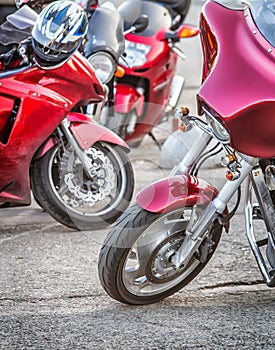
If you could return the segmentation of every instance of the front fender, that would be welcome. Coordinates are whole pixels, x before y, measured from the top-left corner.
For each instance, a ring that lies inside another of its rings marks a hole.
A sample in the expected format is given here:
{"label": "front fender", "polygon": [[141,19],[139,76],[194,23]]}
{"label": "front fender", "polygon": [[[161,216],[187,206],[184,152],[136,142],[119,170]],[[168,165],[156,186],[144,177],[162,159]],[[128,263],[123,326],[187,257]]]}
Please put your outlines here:
{"label": "front fender", "polygon": [[77,113],[69,113],[66,118],[71,122],[70,129],[75,138],[82,149],[87,149],[95,143],[99,141],[103,141],[111,143],[123,147],[130,152],[129,146],[116,134],[107,128],[99,124],[95,121],[89,118],[84,115]]}
{"label": "front fender", "polygon": [[[71,122],[70,129],[75,138],[82,149],[87,149],[92,146],[95,142],[99,141],[103,141],[118,145],[124,148],[129,152],[130,150],[129,146],[116,134],[110,130],[99,124],[95,121],[84,115],[79,113],[74,113],[72,112],[67,115],[67,119]],[[48,152],[51,148],[57,144],[57,140],[52,136],[46,140],[39,150],[35,155],[34,159],[40,158]]]}
{"label": "front fender", "polygon": [[160,180],[150,185],[138,193],[136,200],[139,205],[146,210],[151,212],[160,213],[174,209],[190,206],[207,204],[217,196],[218,192],[216,188],[206,181],[197,177],[188,175],[179,175]]}

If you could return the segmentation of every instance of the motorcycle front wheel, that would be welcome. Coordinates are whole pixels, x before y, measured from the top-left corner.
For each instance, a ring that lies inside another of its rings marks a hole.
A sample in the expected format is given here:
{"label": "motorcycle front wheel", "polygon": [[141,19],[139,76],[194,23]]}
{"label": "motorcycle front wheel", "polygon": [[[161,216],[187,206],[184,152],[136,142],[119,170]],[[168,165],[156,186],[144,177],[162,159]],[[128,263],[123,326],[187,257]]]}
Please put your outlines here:
{"label": "motorcycle front wheel", "polygon": [[[100,281],[106,292],[113,298],[123,303],[135,305],[149,304],[162,300],[178,291],[194,279],[206,265],[212,256],[218,244],[223,229],[219,222],[215,221],[209,229],[207,236],[201,244],[198,250],[191,258],[188,264],[177,269],[173,266],[171,258],[185,239],[185,233],[188,223],[194,216],[193,210],[201,210],[194,208],[182,208],[161,214],[149,212],[135,204],[129,208],[118,220],[115,226],[107,236],[101,249],[98,268]],[[202,260],[202,254],[204,254],[203,263]]]}
{"label": "motorcycle front wheel", "polygon": [[35,160],[32,166],[31,179],[33,195],[36,200],[43,208],[47,212],[54,218],[61,223],[71,228],[79,230],[88,230],[104,228],[115,221],[128,206],[131,200],[134,188],[134,176],[131,164],[125,150],[118,146],[104,142],[98,142],[85,151],[90,161],[90,176],[86,175],[81,161],[76,155],[72,147],[58,144],[47,152],[44,156]]}

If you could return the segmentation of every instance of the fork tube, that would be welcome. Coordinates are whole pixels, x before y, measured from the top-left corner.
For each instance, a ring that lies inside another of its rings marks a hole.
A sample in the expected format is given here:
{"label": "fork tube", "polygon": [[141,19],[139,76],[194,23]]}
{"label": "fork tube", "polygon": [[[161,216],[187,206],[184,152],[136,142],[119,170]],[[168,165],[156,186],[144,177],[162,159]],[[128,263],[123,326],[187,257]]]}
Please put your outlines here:
{"label": "fork tube", "polygon": [[213,222],[225,209],[229,201],[236,192],[239,187],[246,178],[256,164],[258,163],[259,159],[252,157],[245,157],[241,162],[241,174],[239,178],[234,181],[227,181],[215,199],[209,203],[205,210],[192,227],[187,227],[185,239],[182,244],[172,258],[172,262],[177,269],[182,265],[187,265],[191,258],[202,242],[206,236],[209,228]]}
{"label": "fork tube", "polygon": [[86,155],[85,151],[81,148],[72,134],[69,129],[70,124],[68,120],[66,118],[64,119],[63,119],[60,125],[60,127],[66,138],[68,143],[73,147],[75,153],[80,159],[82,163],[85,172],[88,177],[91,177],[90,169],[91,165],[89,157]]}
{"label": "fork tube", "polygon": [[270,282],[270,277],[268,273],[268,269],[266,264],[257,244],[256,238],[254,234],[253,221],[253,219],[252,198],[251,187],[252,189],[251,183],[251,179],[248,179],[246,186],[245,199],[245,215],[246,233],[250,246],[255,257],[263,277],[267,284]]}
{"label": "fork tube", "polygon": [[221,190],[218,195],[214,200],[213,203],[216,208],[217,213],[222,213],[225,209],[229,201],[242,183],[253,168],[258,162],[260,160],[257,158],[251,157],[247,157],[240,162],[241,166],[241,169],[240,176],[237,180],[233,181],[227,181]]}
{"label": "fork tube", "polygon": [[184,157],[181,161],[177,166],[173,168],[170,174],[171,176],[176,175],[184,174],[188,173],[191,168],[193,167],[196,162],[198,158],[205,149],[206,147],[210,142],[212,138],[213,137],[205,132],[202,132],[199,138],[199,140],[194,140],[194,142],[192,146]]}

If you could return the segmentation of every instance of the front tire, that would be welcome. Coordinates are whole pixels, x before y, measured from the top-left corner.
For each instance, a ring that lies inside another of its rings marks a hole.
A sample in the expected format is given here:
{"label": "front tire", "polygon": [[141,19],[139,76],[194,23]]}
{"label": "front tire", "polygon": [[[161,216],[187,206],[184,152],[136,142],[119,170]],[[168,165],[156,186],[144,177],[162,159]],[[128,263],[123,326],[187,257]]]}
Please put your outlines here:
{"label": "front tire", "polygon": [[199,249],[203,246],[207,246],[208,254],[204,262],[200,262],[200,250],[193,256],[187,266],[177,269],[172,266],[171,257],[184,240],[185,231],[192,214],[192,208],[178,209],[161,214],[146,211],[135,204],[129,208],[119,219],[115,226],[107,236],[100,252],[98,269],[100,281],[103,287],[111,297],[123,303],[137,305],[148,304],[157,302],[175,293],[194,279],[206,265],[212,256],[218,244],[222,231],[222,227],[216,220],[208,231],[207,237],[202,243]]}
{"label": "front tire", "polygon": [[34,161],[31,175],[32,189],[34,197],[43,208],[47,212],[54,218],[61,223],[71,228],[79,230],[90,230],[103,228],[112,223],[125,211],[131,200],[134,188],[134,176],[131,164],[125,150],[118,146],[104,142],[98,142],[85,151],[90,160],[91,176],[88,177],[84,171],[82,163],[76,155],[71,147],[67,145],[63,147],[59,144],[54,147],[50,150],[42,157]]}

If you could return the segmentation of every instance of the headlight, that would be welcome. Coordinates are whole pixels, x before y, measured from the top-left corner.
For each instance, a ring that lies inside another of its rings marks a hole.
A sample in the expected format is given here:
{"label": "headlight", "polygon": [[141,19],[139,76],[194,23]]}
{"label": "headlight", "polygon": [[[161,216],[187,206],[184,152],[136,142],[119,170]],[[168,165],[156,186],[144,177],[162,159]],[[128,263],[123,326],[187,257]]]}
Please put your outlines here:
{"label": "headlight", "polygon": [[98,52],[89,57],[88,60],[91,65],[93,68],[99,80],[103,83],[108,83],[112,78],[114,74],[115,70],[115,64],[114,60],[111,55],[107,54],[109,53]]}
{"label": "headlight", "polygon": [[151,46],[140,43],[133,42],[126,40],[125,43],[125,52],[126,54],[124,58],[120,62],[121,64],[125,66],[125,60],[129,66],[132,67],[136,67],[144,65],[146,61],[146,56],[149,52],[151,48]]}
{"label": "headlight", "polygon": [[216,119],[211,115],[208,113],[206,113],[207,122],[213,134],[220,142],[225,143],[229,143],[230,139],[230,135],[229,133],[223,125]]}

